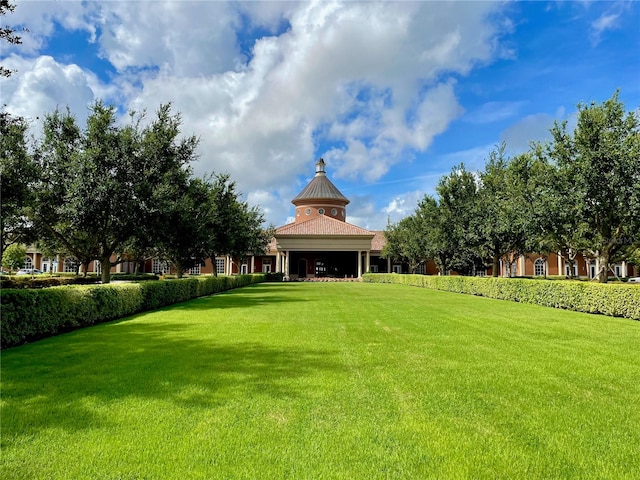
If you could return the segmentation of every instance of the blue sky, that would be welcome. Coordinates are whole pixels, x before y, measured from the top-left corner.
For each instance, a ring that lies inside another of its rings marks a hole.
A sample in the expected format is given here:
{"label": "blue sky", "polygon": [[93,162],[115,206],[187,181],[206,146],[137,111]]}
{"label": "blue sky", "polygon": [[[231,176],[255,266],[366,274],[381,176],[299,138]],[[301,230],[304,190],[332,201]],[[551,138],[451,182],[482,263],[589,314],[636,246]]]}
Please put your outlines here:
{"label": "blue sky", "polygon": [[67,104],[82,123],[87,115],[87,105],[99,98],[116,105],[123,114],[129,109],[154,111],[162,103],[171,102],[183,117],[183,133],[200,136],[199,160],[193,165],[196,174],[229,172],[249,202],[261,206],[268,221],[280,226],[290,220],[294,209],[290,201],[313,175],[315,160],[324,157],[329,177],[350,200],[348,222],[376,230],[411,213],[424,194],[432,194],[439,178],[462,161],[471,169],[481,169],[491,149],[504,140],[511,155],[527,150],[530,141],[545,140],[554,121],[573,121],[577,104],[608,99],[617,88],[628,111],[640,107],[640,4],[635,2],[306,2],[130,1],[84,2],[23,0],[1,23],[29,28],[20,47],[1,46],[1,64],[18,71],[8,79],[0,80],[0,96],[8,111],[28,118],[37,136],[43,114]]}

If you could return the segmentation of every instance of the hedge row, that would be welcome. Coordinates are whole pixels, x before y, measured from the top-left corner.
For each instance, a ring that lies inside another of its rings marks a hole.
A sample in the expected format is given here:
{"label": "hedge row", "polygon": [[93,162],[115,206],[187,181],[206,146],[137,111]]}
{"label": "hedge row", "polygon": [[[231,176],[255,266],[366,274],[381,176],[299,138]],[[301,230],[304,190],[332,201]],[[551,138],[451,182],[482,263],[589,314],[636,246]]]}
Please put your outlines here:
{"label": "hedge row", "polygon": [[195,277],[176,280],[121,284],[74,286],[63,286],[37,290],[23,289],[0,290],[0,347],[4,348],[55,335],[63,332],[112,320],[136,313],[149,310],[203,296],[264,281],[265,277],[261,274],[227,277]]}
{"label": "hedge row", "polygon": [[84,285],[100,283],[100,278],[93,276],[88,277],[76,276],[72,277],[62,276],[51,276],[39,275],[34,277],[26,276],[15,276],[2,278],[0,281],[0,289],[22,289],[45,288],[64,285]]}
{"label": "hedge row", "polygon": [[475,295],[498,299],[534,304],[583,312],[623,317],[640,320],[640,286],[625,284],[601,284],[592,282],[535,280],[514,278],[498,278],[450,276],[399,275],[395,274],[364,274],[363,281],[373,283],[390,283],[410,285],[445,291]]}

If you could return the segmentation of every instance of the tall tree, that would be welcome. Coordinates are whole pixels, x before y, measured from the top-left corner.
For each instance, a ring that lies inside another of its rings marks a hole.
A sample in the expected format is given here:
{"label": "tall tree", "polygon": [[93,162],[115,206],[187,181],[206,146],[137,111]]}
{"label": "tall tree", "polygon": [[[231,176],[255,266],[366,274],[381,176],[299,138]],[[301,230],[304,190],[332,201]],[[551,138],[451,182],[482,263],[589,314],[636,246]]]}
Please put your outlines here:
{"label": "tall tree", "polygon": [[240,196],[236,189],[236,185],[227,174],[209,176],[209,195],[208,210],[206,214],[207,234],[206,246],[207,256],[215,266],[215,256],[228,255],[238,258],[253,254],[257,255],[264,254],[269,242],[273,236],[274,230],[272,226],[265,229],[264,224],[264,214],[256,207],[251,207],[245,202],[241,201]]}
{"label": "tall tree", "polygon": [[384,233],[386,239],[386,243],[382,252],[382,257],[403,262],[408,264],[410,273],[415,273],[420,264],[426,262],[429,258],[429,254],[425,232],[425,217],[415,214],[404,218],[395,224],[388,225]]}
{"label": "tall tree", "polygon": [[451,268],[462,274],[471,274],[476,270],[483,267],[484,262],[479,251],[479,241],[477,229],[474,222],[478,200],[478,186],[476,178],[473,173],[469,172],[464,165],[460,164],[452,168],[451,173],[442,177],[437,186],[439,213],[437,224],[439,228],[439,236],[429,242],[433,246],[438,245],[437,249],[441,252],[442,259],[449,258],[447,268],[440,268],[442,273]]}
{"label": "tall tree", "polygon": [[101,262],[102,282],[109,283],[111,266],[128,258],[123,256],[132,238],[154,230],[163,216],[158,212],[172,201],[172,186],[188,177],[188,163],[194,158],[197,139],[190,137],[178,140],[180,116],[171,114],[169,105],[161,106],[154,121],[141,131],[139,118],[132,115],[130,123],[122,126],[117,123],[115,108],[97,101],[92,107],[85,131],[80,131],[71,113],[55,112],[45,120],[44,137],[39,156],[42,169],[41,185],[37,190],[40,197],[33,215],[48,233],[50,238],[77,259],[96,258]]}
{"label": "tall tree", "polygon": [[578,199],[576,212],[581,222],[579,229],[583,244],[589,245],[588,253],[599,260],[600,268],[598,278],[601,283],[606,283],[612,264],[627,259],[640,245],[640,128],[637,112],[626,112],[617,92],[602,104],[578,105],[578,121],[574,132],[568,132],[566,122],[554,126],[551,131],[553,140],[548,149],[548,154],[569,179]]}
{"label": "tall tree", "polygon": [[37,172],[33,158],[29,150],[26,137],[28,128],[27,122],[23,118],[13,116],[3,110],[0,115],[0,259],[6,247],[14,243],[28,243],[31,239],[29,233],[30,224],[26,215],[33,200],[32,194]]}
{"label": "tall tree", "polygon": [[205,248],[208,235],[206,221],[209,197],[209,185],[201,179],[191,178],[183,185],[174,185],[171,201],[165,203],[161,212],[162,220],[156,224],[158,229],[154,239],[158,257],[169,261],[173,266],[179,279],[186,270],[203,263],[205,258]]}
{"label": "tall tree", "polygon": [[511,263],[516,256],[525,253],[538,246],[530,240],[537,235],[537,224],[534,209],[535,199],[540,193],[536,183],[539,176],[534,173],[539,167],[535,158],[529,152],[508,159],[505,154],[506,145],[503,143],[491,153],[485,168],[480,174],[479,200],[475,218],[481,249],[486,257],[491,259],[493,276],[498,276],[500,259]]}

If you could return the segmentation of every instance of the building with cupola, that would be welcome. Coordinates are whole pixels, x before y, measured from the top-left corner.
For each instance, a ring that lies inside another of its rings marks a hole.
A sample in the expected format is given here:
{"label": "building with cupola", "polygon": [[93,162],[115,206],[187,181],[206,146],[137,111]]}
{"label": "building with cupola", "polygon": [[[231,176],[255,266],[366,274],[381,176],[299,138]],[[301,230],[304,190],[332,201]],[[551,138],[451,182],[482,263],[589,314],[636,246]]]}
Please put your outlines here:
{"label": "building with cupola", "polygon": [[283,273],[285,277],[293,280],[322,277],[347,278],[357,278],[367,271],[388,271],[386,261],[382,261],[384,268],[380,268],[380,255],[384,240],[383,233],[379,231],[371,231],[349,223],[347,219],[347,206],[350,202],[329,179],[326,174],[326,165],[322,158],[316,162],[315,176],[291,202],[295,206],[294,221],[277,228],[270,246],[271,253],[275,253],[275,271]]}

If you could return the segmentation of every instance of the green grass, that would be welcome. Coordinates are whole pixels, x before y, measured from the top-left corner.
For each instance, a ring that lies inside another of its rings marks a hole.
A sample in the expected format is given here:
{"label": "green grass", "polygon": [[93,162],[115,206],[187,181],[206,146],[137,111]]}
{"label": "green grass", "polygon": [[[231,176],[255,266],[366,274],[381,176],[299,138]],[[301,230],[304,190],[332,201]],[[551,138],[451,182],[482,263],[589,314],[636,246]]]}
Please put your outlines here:
{"label": "green grass", "polygon": [[1,471],[2,479],[166,479],[261,478],[265,479],[486,478],[639,478],[640,462],[640,322],[402,286],[353,283],[260,284],[71,333],[2,352]]}

